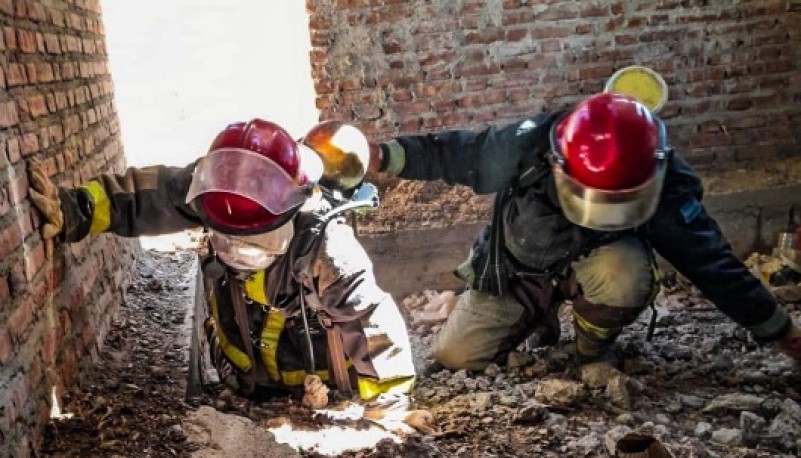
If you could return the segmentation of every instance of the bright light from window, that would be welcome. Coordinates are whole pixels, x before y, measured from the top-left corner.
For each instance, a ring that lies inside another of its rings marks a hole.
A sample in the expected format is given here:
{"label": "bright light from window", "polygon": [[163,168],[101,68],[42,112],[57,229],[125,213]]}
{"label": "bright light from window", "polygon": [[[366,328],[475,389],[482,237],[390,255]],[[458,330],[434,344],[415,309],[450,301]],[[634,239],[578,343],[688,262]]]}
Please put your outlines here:
{"label": "bright light from window", "polygon": [[75,414],[69,413],[62,413],[59,399],[57,395],[57,391],[55,386],[53,386],[51,392],[51,400],[52,402],[50,418],[59,420],[64,419],[71,419]]}

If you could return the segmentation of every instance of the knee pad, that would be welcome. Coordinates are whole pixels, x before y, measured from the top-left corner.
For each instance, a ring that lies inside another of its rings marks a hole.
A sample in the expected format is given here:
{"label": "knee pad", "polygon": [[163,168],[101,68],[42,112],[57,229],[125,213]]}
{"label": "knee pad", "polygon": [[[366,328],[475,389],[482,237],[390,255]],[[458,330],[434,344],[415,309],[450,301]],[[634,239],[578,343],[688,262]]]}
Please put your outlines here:
{"label": "knee pad", "polygon": [[638,307],[620,307],[593,303],[582,297],[574,298],[573,305],[573,309],[577,328],[587,331],[591,331],[595,335],[601,336],[615,330],[618,331],[624,327],[633,323],[647,306],[647,302],[643,301]]}
{"label": "knee pad", "polygon": [[657,285],[657,277],[653,257],[649,249],[639,240],[633,237],[627,237],[597,249],[584,258],[574,263],[575,278],[586,301],[593,304],[602,304],[615,308],[630,308],[641,309],[648,305],[652,298]]}

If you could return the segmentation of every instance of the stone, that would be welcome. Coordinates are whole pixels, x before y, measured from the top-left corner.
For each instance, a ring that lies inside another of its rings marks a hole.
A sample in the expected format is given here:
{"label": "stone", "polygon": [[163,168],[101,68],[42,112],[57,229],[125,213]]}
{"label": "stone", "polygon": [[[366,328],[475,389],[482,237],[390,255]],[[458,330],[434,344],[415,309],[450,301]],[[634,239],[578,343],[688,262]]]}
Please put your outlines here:
{"label": "stone", "polygon": [[608,456],[616,456],[616,445],[619,440],[628,434],[632,432],[632,430],[630,427],[623,425],[619,425],[614,427],[607,432],[604,437],[604,444],[607,450]]}
{"label": "stone", "polygon": [[691,395],[679,395],[678,398],[682,405],[695,409],[703,407],[705,403],[704,399],[697,396]]}
{"label": "stone", "polygon": [[497,364],[493,363],[491,363],[484,369],[483,374],[491,378],[494,378],[501,373],[501,369],[500,368]]}
{"label": "stone", "polygon": [[754,441],[764,434],[764,431],[767,425],[767,420],[752,412],[745,411],[740,414],[740,428],[742,435],[742,440],[746,443],[750,443]]}
{"label": "stone", "polygon": [[618,374],[611,379],[607,385],[606,391],[606,395],[611,403],[621,408],[628,409],[631,407],[631,397],[626,386],[626,376],[622,374]]}
{"label": "stone", "polygon": [[788,448],[792,447],[798,437],[799,431],[801,431],[801,407],[794,401],[788,398],[783,402],[781,411],[773,420],[768,429],[769,435],[776,438],[779,443]]}
{"label": "stone", "polygon": [[704,439],[708,439],[711,435],[712,430],[712,426],[709,422],[700,421],[696,426],[694,431],[694,435],[699,438]]}
{"label": "stone", "polygon": [[619,370],[616,369],[608,363],[599,362],[597,363],[585,364],[579,367],[580,379],[584,384],[593,389],[606,387],[610,380],[614,377],[621,374]]}
{"label": "stone", "polygon": [[712,433],[712,440],[719,443],[727,445],[736,445],[740,444],[741,440],[741,430],[734,428],[722,428],[717,430]]}
{"label": "stone", "polygon": [[549,404],[565,406],[573,403],[579,399],[584,393],[584,385],[580,383],[567,380],[557,379],[550,379],[537,382],[536,391],[534,397],[537,401],[545,404]]}
{"label": "stone", "polygon": [[201,449],[193,453],[192,457],[205,458],[220,456],[245,456],[266,458],[279,457],[296,457],[300,456],[295,450],[284,444],[277,443],[274,436],[267,429],[254,424],[251,420],[235,415],[221,413],[207,406],[201,406],[198,410],[191,413],[186,419],[181,427],[185,434],[188,442],[197,446]]}
{"label": "stone", "polygon": [[704,413],[721,413],[730,412],[755,411],[759,409],[765,398],[756,395],[737,393],[731,393],[714,398],[703,410]]}

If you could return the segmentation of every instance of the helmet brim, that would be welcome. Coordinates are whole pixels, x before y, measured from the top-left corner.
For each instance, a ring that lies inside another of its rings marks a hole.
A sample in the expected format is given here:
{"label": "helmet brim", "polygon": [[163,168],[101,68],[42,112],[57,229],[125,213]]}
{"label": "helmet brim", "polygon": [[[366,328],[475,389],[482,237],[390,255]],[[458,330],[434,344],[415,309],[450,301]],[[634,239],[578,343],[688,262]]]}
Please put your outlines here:
{"label": "helmet brim", "polygon": [[602,231],[617,231],[635,228],[644,224],[653,216],[658,205],[666,171],[665,158],[658,160],[656,170],[652,177],[642,184],[634,188],[619,190],[603,190],[583,185],[565,173],[558,163],[553,164],[553,174],[559,203],[566,218],[573,223],[586,228]]}

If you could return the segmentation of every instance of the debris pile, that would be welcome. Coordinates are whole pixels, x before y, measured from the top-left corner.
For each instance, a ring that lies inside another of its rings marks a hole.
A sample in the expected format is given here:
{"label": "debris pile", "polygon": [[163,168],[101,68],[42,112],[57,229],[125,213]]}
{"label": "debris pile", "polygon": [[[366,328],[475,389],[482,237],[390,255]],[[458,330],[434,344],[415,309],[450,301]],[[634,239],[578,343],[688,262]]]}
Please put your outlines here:
{"label": "debris pile", "polygon": [[[801,451],[801,376],[790,360],[770,346],[759,345],[679,276],[662,289],[656,300],[657,319],[653,340],[645,340],[651,313],[647,311],[617,340],[624,371],[610,373],[607,367],[577,367],[573,359],[569,303],[561,308],[562,339],[557,346],[514,352],[503,367],[492,365],[480,372],[429,370],[428,350],[432,338],[455,305],[455,292],[424,291],[399,301],[407,316],[421,376],[415,390],[415,407],[431,411],[440,428],[428,437],[413,433],[404,442],[385,436],[375,445],[360,445],[356,434],[375,425],[365,419],[337,420],[316,414],[302,403],[303,391],[255,401],[243,399],[226,390],[205,401],[217,413],[183,403],[186,357],[184,311],[193,291],[192,255],[145,252],[139,262],[139,276],[116,320],[99,363],[64,400],[63,411],[76,414],[72,419],[53,420],[47,433],[45,454],[61,456],[113,455],[132,456],[205,456],[212,441],[200,417],[247,418],[255,438],[267,431],[285,431],[289,423],[297,431],[314,431],[333,426],[347,426],[351,432],[338,432],[332,440],[348,441],[360,449],[339,455],[358,457],[399,456],[611,456],[645,443],[649,453],[660,447],[674,456],[762,457],[797,456]],[[793,296],[784,296],[793,319],[801,322],[801,310]],[[300,456],[324,456],[324,448],[296,448]],[[760,258],[748,265],[761,271],[772,259]],[[791,282],[774,288],[799,285]]]}

